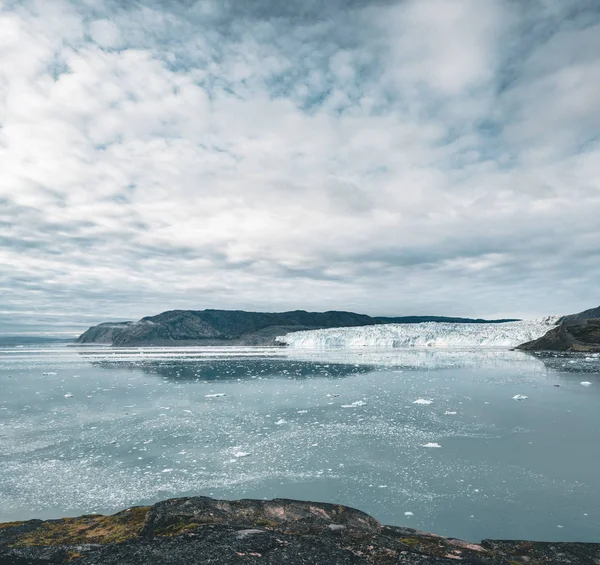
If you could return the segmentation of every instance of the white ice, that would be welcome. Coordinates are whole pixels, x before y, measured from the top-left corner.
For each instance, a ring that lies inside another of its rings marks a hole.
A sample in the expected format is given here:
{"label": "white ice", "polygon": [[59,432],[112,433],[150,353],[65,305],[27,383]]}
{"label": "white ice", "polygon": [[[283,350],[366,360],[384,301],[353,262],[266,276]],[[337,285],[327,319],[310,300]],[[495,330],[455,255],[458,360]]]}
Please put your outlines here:
{"label": "white ice", "polygon": [[514,347],[525,342],[539,338],[556,325],[558,317],[549,317],[541,319],[494,324],[444,323],[431,322],[416,324],[391,324],[314,330],[295,332],[277,338],[278,341],[296,349],[351,349],[368,347],[385,349],[409,347]]}

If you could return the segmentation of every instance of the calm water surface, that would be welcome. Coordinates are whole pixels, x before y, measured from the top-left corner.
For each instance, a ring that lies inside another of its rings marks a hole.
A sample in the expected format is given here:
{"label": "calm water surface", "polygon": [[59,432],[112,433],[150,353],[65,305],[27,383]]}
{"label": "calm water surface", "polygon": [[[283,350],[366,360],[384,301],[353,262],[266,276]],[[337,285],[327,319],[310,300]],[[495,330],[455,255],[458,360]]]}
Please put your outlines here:
{"label": "calm water surface", "polygon": [[[299,498],[340,503],[362,509],[387,524],[402,525],[471,540],[494,538],[600,541],[600,356],[535,357],[524,353],[497,351],[400,350],[380,352],[305,352],[265,348],[116,349],[60,346],[0,348],[0,521],[67,516],[93,512],[106,513],[175,496],[200,495],[227,498]],[[516,394],[528,396],[524,401],[512,400]]]}

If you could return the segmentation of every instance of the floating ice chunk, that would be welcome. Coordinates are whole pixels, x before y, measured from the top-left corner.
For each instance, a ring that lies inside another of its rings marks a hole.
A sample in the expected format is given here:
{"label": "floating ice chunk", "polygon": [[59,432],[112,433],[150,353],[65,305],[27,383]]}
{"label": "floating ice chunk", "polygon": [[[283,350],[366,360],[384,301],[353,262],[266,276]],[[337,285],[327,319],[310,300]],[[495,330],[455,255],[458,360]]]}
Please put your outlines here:
{"label": "floating ice chunk", "polygon": [[300,410],[296,412],[299,414],[304,414],[308,412],[307,410]]}
{"label": "floating ice chunk", "polygon": [[435,442],[433,442],[425,444],[421,447],[428,448],[441,448],[441,446],[440,444]]}
{"label": "floating ice chunk", "polygon": [[514,400],[520,401],[528,399],[528,396],[523,395],[519,394],[516,395],[511,398]]}
{"label": "floating ice chunk", "polygon": [[66,398],[73,398],[73,395],[70,393],[68,393],[63,396]]}
{"label": "floating ice chunk", "polygon": [[582,387],[583,386],[592,386],[592,383],[588,381],[584,381],[580,383]]}
{"label": "floating ice chunk", "polygon": [[408,517],[413,516],[414,516],[414,513],[413,512],[407,511],[408,512],[404,512],[404,515]]}
{"label": "floating ice chunk", "polygon": [[249,456],[251,454],[248,452],[238,451],[233,453],[233,456],[237,458],[240,458]]}
{"label": "floating ice chunk", "polygon": [[167,468],[162,470],[162,473],[169,473],[173,471],[173,469],[171,468]]}
{"label": "floating ice chunk", "polygon": [[433,403],[433,402],[434,401],[420,398],[414,401],[413,400],[413,404],[424,405],[429,405]]}
{"label": "floating ice chunk", "polygon": [[288,422],[284,419],[282,418],[275,422],[275,425],[283,425],[287,423]]}
{"label": "floating ice chunk", "polygon": [[349,404],[342,405],[342,408],[352,408],[366,405],[366,402],[359,400]]}
{"label": "floating ice chunk", "polygon": [[190,410],[183,410],[183,412],[188,413],[190,413],[191,415],[192,411]]}
{"label": "floating ice chunk", "polygon": [[455,411],[445,411],[444,415],[455,415],[458,413]]}
{"label": "floating ice chunk", "polygon": [[213,394],[209,394],[205,395],[205,398],[215,398],[224,397],[225,395],[225,393],[217,393]]}
{"label": "floating ice chunk", "polygon": [[54,376],[58,374],[57,372],[43,372],[42,375],[45,376]]}

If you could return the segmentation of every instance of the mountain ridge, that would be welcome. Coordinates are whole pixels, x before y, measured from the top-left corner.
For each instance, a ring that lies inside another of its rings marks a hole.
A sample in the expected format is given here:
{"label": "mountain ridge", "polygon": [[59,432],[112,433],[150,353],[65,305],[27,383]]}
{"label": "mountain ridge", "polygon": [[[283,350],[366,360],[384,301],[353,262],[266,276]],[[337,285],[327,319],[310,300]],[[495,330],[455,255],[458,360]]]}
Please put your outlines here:
{"label": "mountain ridge", "polygon": [[114,346],[155,345],[159,346],[178,345],[273,345],[277,336],[296,331],[327,328],[365,326],[394,323],[446,322],[463,323],[502,323],[516,320],[511,319],[491,320],[436,316],[375,317],[344,311],[309,312],[302,310],[274,313],[231,310],[205,309],[207,310],[174,310],[166,311],[154,316],[146,316],[135,322],[107,322],[91,327],[77,338],[76,342],[81,344],[94,343],[110,344]]}

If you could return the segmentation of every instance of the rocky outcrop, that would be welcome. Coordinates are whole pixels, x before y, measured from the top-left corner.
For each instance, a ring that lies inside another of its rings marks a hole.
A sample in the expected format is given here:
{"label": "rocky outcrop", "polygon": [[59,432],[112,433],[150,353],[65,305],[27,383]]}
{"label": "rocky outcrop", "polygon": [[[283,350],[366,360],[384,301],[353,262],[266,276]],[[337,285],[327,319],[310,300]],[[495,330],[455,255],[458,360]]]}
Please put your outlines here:
{"label": "rocky outcrop", "polygon": [[600,352],[600,319],[587,319],[583,323],[573,324],[563,323],[557,326],[538,339],[518,346],[517,349],[532,351]]}
{"label": "rocky outcrop", "polygon": [[560,319],[558,323],[569,326],[585,324],[587,320],[594,319],[600,319],[600,305],[599,307],[586,310],[577,314],[565,316]]}
{"label": "rocky outcrop", "polygon": [[69,563],[83,565],[173,565],[262,563],[276,565],[356,565],[379,564],[449,565],[459,563],[467,565],[517,565],[526,563],[540,565],[598,565],[600,561],[600,544],[584,543],[553,543],[514,541],[485,541],[475,544],[399,527],[384,526],[365,513],[344,506],[279,499],[268,501],[249,500],[223,501],[203,497],[167,500],[150,507],[135,507],[109,517],[96,515],[47,521],[37,520],[0,524],[0,563],[7,565],[33,565]]}
{"label": "rocky outcrop", "polygon": [[[104,323],[90,328],[78,338],[77,342],[82,344],[95,343],[111,344],[115,346],[172,345],[273,345],[276,337],[294,331],[391,323],[414,323],[432,321],[483,323],[487,320],[476,320],[465,318],[447,318],[431,316],[415,317],[374,317],[350,312],[334,311],[315,313],[300,310],[281,313],[267,313],[219,310],[192,311],[188,310],[176,310],[162,313],[156,316],[146,317],[136,322]],[[504,322],[512,320],[497,320],[494,322]]]}

